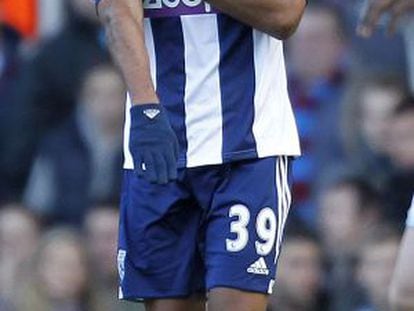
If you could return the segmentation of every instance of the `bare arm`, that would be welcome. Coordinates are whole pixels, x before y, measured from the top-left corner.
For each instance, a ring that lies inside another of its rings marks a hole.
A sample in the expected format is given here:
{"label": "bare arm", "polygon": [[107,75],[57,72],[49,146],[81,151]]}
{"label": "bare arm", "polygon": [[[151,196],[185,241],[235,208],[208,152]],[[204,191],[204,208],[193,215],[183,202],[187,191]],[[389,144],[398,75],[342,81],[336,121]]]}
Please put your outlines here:
{"label": "bare arm", "polygon": [[402,241],[400,252],[390,291],[390,295],[391,309],[397,311],[403,311],[414,310],[414,267],[413,263],[414,257],[414,228],[407,228]]}
{"label": "bare arm", "polygon": [[267,33],[279,39],[287,39],[295,31],[298,26],[306,5],[306,0],[221,0],[207,0],[209,3],[238,20],[247,24],[257,29]]}
{"label": "bare arm", "polygon": [[98,10],[106,32],[108,40],[109,48],[123,75],[129,91],[133,104],[155,103],[159,102],[151,79],[148,56],[145,46],[144,32],[143,27],[143,14],[142,1],[132,0],[103,0],[99,2]]}

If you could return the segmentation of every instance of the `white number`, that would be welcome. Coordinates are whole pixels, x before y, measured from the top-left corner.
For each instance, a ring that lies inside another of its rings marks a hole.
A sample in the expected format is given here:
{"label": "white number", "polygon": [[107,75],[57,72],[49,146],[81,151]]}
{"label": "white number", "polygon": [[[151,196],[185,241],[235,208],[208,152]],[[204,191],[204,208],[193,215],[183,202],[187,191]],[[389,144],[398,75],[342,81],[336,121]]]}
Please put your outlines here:
{"label": "white number", "polygon": [[[271,252],[275,244],[277,227],[277,221],[275,213],[271,208],[268,207],[261,210],[258,215],[256,221],[256,228],[257,234],[261,241],[256,241],[255,244],[257,254],[261,256],[266,256]],[[231,222],[230,227],[230,232],[237,235],[236,239],[226,239],[226,250],[232,252],[238,252],[243,250],[246,246],[249,240],[249,232],[247,228],[250,220],[250,214],[249,210],[246,206],[239,204],[231,207],[229,213],[229,218],[237,217],[238,219]]]}
{"label": "white number", "polygon": [[195,7],[201,4],[202,1],[200,0],[182,0],[182,1],[186,6],[191,7]]}
{"label": "white number", "polygon": [[181,0],[163,0],[163,2],[167,7],[171,8],[175,8],[179,5],[180,1]]}
{"label": "white number", "polygon": [[262,209],[257,217],[256,222],[256,227],[257,233],[260,239],[264,241],[264,243],[257,241],[255,243],[257,254],[264,256],[268,255],[272,250],[274,246],[276,237],[277,223],[276,216],[273,210],[269,207]]}
{"label": "white number", "polygon": [[240,205],[235,205],[230,208],[229,215],[230,218],[234,217],[238,217],[238,219],[232,222],[230,226],[230,232],[236,234],[237,238],[233,240],[231,239],[226,239],[226,247],[228,251],[233,252],[238,252],[244,249],[248,243],[249,237],[249,233],[247,229],[247,226],[250,220],[250,215],[249,211],[247,207],[239,204]]}

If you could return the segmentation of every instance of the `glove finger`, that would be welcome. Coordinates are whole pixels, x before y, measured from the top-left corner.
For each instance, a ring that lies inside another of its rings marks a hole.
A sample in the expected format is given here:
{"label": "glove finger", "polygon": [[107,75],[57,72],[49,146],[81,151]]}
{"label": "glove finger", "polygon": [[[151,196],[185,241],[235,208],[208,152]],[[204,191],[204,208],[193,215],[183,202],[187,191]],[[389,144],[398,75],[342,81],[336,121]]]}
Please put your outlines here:
{"label": "glove finger", "polygon": [[164,153],[166,163],[167,163],[168,172],[168,176],[169,180],[176,180],[177,178],[177,158],[176,158],[171,150],[167,150],[169,151]]}
{"label": "glove finger", "polygon": [[145,171],[145,162],[144,164],[143,159],[141,155],[142,154],[137,154],[133,156],[134,167],[134,171],[137,175],[141,177],[144,175]]}
{"label": "glove finger", "polygon": [[160,152],[154,152],[152,155],[153,157],[156,169],[157,179],[157,183],[160,184],[166,184],[168,183],[167,164],[162,153]]}
{"label": "glove finger", "polygon": [[146,180],[152,183],[156,183],[157,181],[157,176],[156,169],[153,157],[151,153],[152,152],[145,152],[144,157],[144,161],[145,167],[144,176]]}

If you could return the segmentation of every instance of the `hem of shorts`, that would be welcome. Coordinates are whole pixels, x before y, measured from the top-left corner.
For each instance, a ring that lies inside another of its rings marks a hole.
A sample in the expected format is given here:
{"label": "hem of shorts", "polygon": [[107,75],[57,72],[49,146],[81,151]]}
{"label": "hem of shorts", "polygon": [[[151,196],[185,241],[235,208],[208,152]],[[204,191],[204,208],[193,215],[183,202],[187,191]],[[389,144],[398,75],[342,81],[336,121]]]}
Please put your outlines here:
{"label": "hem of shorts", "polygon": [[143,303],[145,300],[162,299],[184,299],[192,297],[194,295],[199,294],[203,294],[204,292],[203,290],[202,292],[186,293],[173,293],[169,294],[141,295],[131,295],[123,296],[122,298],[118,298],[118,300],[123,301],[127,301],[139,303]]}
{"label": "hem of shorts", "polygon": [[267,295],[269,295],[268,290],[261,290],[256,288],[252,288],[247,286],[242,286],[231,284],[227,284],[219,282],[211,285],[207,288],[207,292],[209,292],[214,289],[218,288],[233,289],[245,292],[252,293],[257,293]]}
{"label": "hem of shorts", "polygon": [[[188,294],[178,293],[154,295],[132,295],[124,296],[118,300],[122,301],[126,301],[138,303],[143,303],[147,300],[160,299],[182,299],[189,298],[196,294],[202,294],[205,292],[195,292]],[[227,284],[219,282],[212,285],[207,288],[206,292],[209,292],[214,289],[218,288],[222,288],[233,289],[245,292],[254,293],[264,294],[265,295],[269,295],[268,290],[262,290],[245,286],[240,286],[231,284]]]}

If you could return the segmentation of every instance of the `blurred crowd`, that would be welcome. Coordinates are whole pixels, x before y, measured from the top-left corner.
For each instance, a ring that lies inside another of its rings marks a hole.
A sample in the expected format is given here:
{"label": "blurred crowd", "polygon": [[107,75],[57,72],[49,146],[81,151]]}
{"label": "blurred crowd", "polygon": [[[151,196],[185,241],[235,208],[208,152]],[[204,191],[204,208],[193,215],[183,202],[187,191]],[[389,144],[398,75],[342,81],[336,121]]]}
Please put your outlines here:
{"label": "blurred crowd", "polygon": [[[281,256],[275,293],[268,311],[388,311],[387,296],[406,213],[414,191],[414,97],[408,86],[413,83],[408,69],[414,55],[405,49],[410,43],[409,32],[401,30],[409,21],[403,19],[400,31],[389,37],[382,28],[370,39],[358,37],[354,31],[364,9],[364,1],[314,0],[309,6],[298,31],[286,44],[290,92],[302,141],[303,157],[294,161],[292,173],[295,198]],[[61,0],[65,19],[60,30],[51,37],[26,38],[6,22],[0,25],[0,311],[89,311],[139,310],[140,307],[116,302],[117,282],[116,251],[119,191],[122,175],[122,134],[125,92],[123,81],[110,59],[94,7],[86,0]]]}

